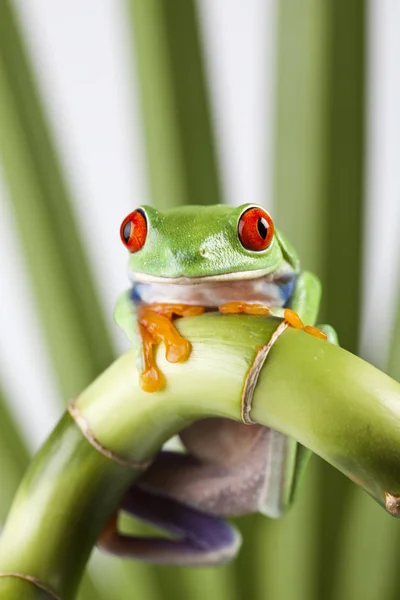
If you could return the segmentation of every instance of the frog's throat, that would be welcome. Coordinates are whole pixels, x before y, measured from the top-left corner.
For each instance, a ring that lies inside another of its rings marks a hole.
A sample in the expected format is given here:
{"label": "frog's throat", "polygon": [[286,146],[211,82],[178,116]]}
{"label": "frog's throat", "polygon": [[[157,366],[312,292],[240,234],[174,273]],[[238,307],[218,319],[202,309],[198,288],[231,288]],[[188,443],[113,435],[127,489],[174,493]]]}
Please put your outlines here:
{"label": "frog's throat", "polygon": [[[210,282],[242,280],[256,279],[265,276],[270,275],[272,280],[276,279],[279,273],[283,275],[284,271],[280,269],[276,269],[271,272],[271,269],[256,269],[258,270],[243,271],[198,277],[188,277],[184,276],[172,278],[173,277],[162,277],[140,272],[133,273],[132,276],[134,282],[152,283],[166,283],[183,285],[204,284]],[[289,272],[293,273],[293,269]]]}

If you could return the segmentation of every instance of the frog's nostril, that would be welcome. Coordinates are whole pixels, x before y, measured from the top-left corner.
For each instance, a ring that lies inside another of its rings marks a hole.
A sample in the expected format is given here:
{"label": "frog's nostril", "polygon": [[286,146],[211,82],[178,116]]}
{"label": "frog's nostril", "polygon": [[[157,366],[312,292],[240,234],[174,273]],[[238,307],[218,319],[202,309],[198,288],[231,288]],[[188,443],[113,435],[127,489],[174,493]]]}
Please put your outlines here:
{"label": "frog's nostril", "polygon": [[206,250],[204,248],[200,248],[199,253],[201,256],[205,256],[206,254]]}

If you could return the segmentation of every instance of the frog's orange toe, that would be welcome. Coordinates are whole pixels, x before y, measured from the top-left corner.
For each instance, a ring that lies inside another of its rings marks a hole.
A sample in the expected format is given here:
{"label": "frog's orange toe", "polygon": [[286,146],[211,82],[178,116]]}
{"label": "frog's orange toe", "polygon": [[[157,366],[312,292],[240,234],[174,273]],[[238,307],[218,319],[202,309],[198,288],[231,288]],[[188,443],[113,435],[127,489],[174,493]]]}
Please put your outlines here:
{"label": "frog's orange toe", "polygon": [[165,383],[165,377],[158,368],[154,365],[147,370],[142,372],[140,376],[140,383],[143,390],[150,393],[155,392],[160,390],[164,387]]}
{"label": "frog's orange toe", "polygon": [[304,329],[304,325],[301,319],[298,314],[294,311],[290,309],[285,309],[284,312],[284,319],[288,324],[297,329]]}
{"label": "frog's orange toe", "polygon": [[182,362],[186,361],[189,357],[191,352],[191,344],[186,338],[180,337],[180,340],[172,339],[174,340],[164,340],[166,347],[166,358],[168,362],[173,363]]}
{"label": "frog's orange toe", "polygon": [[308,325],[305,327],[302,321],[298,314],[294,311],[290,309],[284,309],[284,319],[287,323],[293,327],[304,331],[318,338],[323,340],[327,340],[327,335],[321,330],[316,327]]}
{"label": "frog's orange toe", "polygon": [[307,325],[306,327],[305,325],[304,331],[318,338],[323,340],[327,340],[328,338],[326,334],[321,330],[319,328]]}

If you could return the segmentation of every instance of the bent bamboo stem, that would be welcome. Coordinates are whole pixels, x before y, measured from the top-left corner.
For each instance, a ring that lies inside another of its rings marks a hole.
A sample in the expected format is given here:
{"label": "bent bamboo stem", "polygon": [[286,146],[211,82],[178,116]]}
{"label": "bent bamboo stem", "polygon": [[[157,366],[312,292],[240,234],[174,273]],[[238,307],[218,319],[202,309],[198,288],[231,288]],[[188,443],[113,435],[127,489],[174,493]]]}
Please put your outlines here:
{"label": "bent bamboo stem", "polygon": [[[260,369],[251,401],[250,414],[254,421],[280,430],[294,437],[353,479],[384,506],[387,492],[394,498],[400,493],[400,431],[398,420],[400,409],[400,384],[350,353],[301,331],[288,328],[276,340],[264,362],[255,367],[260,348],[267,344],[280,322],[277,318],[240,315],[207,314],[177,321],[178,328],[192,343],[192,355],[185,364],[169,364],[164,360],[162,347],[158,349],[157,360],[167,379],[165,390],[148,395],[139,386],[134,353],[130,351],[118,359],[74,401],[71,413],[64,416],[33,461],[20,486],[0,541],[0,573],[20,574],[34,578],[56,597],[68,600],[73,598],[92,548],[111,513],[117,508],[122,495],[148,461],[167,439],[193,420],[208,416],[218,416],[240,420],[244,385],[254,367]],[[0,594],[5,600],[14,598],[22,580],[11,575],[0,577]],[[45,592],[31,582],[30,599],[46,598]]]}

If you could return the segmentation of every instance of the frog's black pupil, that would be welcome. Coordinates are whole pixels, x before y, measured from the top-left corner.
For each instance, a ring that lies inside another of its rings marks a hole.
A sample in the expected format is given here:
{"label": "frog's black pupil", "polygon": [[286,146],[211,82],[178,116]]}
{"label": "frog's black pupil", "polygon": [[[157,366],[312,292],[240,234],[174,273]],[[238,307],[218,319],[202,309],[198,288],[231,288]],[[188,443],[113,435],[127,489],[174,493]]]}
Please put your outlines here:
{"label": "frog's black pupil", "polygon": [[123,231],[123,236],[126,243],[128,243],[130,238],[131,233],[132,225],[131,221],[128,221],[125,225]]}
{"label": "frog's black pupil", "polygon": [[266,239],[268,230],[268,225],[266,219],[260,217],[257,222],[257,228],[260,235],[264,240]]}

